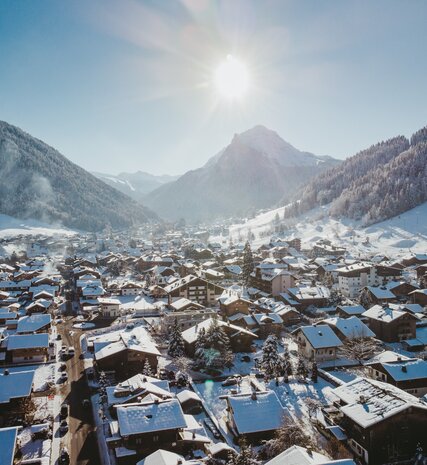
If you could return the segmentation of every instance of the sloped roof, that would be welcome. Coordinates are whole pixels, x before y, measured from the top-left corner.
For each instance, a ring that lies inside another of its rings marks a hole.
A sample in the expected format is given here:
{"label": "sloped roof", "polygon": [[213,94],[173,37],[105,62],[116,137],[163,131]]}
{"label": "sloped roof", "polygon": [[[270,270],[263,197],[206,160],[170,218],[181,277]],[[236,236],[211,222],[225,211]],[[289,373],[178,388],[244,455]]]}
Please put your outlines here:
{"label": "sloped roof", "polygon": [[9,403],[11,399],[18,398],[28,397],[31,393],[34,378],[35,370],[30,370],[28,371],[10,372],[8,375],[0,374],[0,404]]}
{"label": "sloped roof", "polygon": [[306,338],[314,349],[317,349],[333,347],[338,347],[342,345],[342,343],[338,337],[328,325],[323,324],[316,326],[303,326],[298,330],[301,330]]}

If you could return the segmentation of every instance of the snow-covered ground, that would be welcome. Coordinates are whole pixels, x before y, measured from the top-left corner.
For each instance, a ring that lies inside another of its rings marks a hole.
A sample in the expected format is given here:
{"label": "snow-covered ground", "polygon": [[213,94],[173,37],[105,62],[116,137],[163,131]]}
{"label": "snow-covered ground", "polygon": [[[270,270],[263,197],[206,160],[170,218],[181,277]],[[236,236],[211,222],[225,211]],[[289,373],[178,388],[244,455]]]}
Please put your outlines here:
{"label": "snow-covered ground", "polygon": [[0,214],[0,238],[14,237],[20,235],[25,235],[34,236],[38,235],[51,236],[72,236],[78,233],[77,232],[60,226],[54,226],[35,220],[29,219],[23,220],[11,217],[11,216]]}
{"label": "snow-covered ground", "polygon": [[[296,219],[287,219],[285,224],[290,228],[283,234],[284,240],[288,237],[298,237],[302,239],[303,248],[308,248],[321,239],[329,239],[336,245],[342,245],[355,255],[368,255],[380,253],[391,254],[395,257],[410,252],[421,253],[427,251],[427,203],[423,204],[396,217],[368,227],[363,227],[360,222],[348,220],[339,221],[328,217],[328,207],[318,208],[307,213]],[[274,233],[269,234],[274,226],[276,215],[283,219],[285,206],[261,214],[243,223],[230,226],[230,236],[233,242],[246,241],[249,233],[253,233],[256,237],[252,244],[256,247],[268,242]],[[228,238],[218,237],[210,239],[228,243]]]}

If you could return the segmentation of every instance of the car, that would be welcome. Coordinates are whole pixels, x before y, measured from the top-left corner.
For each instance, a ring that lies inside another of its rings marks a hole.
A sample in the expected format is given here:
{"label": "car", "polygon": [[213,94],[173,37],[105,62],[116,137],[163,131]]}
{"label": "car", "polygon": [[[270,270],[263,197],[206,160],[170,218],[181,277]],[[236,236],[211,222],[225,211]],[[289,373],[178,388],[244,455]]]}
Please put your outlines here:
{"label": "car", "polygon": [[217,428],[210,418],[206,417],[204,420],[204,422],[206,426],[211,432],[215,439],[219,439],[221,438],[221,434],[219,432]]}
{"label": "car", "polygon": [[61,406],[60,412],[60,416],[61,418],[65,418],[68,417],[69,413],[69,404],[67,403],[63,403]]}
{"label": "car", "polygon": [[60,350],[61,350],[62,353],[66,353],[67,349],[68,348],[64,345],[62,345]]}
{"label": "car", "polygon": [[66,382],[68,379],[68,375],[66,371],[64,371],[61,373],[60,380],[62,382]]}
{"label": "car", "polygon": [[66,447],[63,447],[60,453],[59,458],[59,464],[64,465],[68,465],[70,462],[70,458],[69,453]]}
{"label": "car", "polygon": [[251,361],[250,356],[246,355],[244,355],[241,357],[241,361],[247,363]]}
{"label": "car", "polygon": [[74,347],[70,346],[68,349],[68,353],[70,356],[74,356],[75,355],[75,351]]}
{"label": "car", "polygon": [[67,366],[66,367],[66,363],[61,363],[60,367],[59,368],[60,371],[65,371]]}
{"label": "car", "polygon": [[56,340],[57,339],[58,340],[62,340],[62,338],[61,334],[57,334]]}
{"label": "car", "polygon": [[63,323],[63,319],[62,318],[58,318],[57,320],[56,318],[56,324],[60,324]]}
{"label": "car", "polygon": [[89,399],[83,399],[82,403],[82,407],[85,408],[85,409],[90,407],[90,403]]}
{"label": "car", "polygon": [[59,429],[61,434],[66,434],[68,430],[68,423],[65,419],[61,421]]}

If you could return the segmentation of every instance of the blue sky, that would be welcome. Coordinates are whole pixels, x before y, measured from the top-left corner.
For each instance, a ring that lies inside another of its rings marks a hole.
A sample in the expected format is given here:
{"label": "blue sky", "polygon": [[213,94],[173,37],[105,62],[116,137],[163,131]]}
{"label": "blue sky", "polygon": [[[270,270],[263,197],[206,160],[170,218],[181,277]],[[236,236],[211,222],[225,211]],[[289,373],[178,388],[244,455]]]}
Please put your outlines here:
{"label": "blue sky", "polygon": [[[0,5],[0,118],[18,126],[55,147],[73,161],[87,169],[116,174],[122,171],[143,170],[158,174],[179,174],[202,165],[231,140],[233,135],[260,123],[275,130],[286,140],[298,148],[320,154],[344,158],[380,140],[400,134],[408,135],[427,124],[427,2],[419,0],[403,1],[388,0],[264,1],[238,0],[232,1],[184,0],[180,1],[92,0],[55,1],[45,0],[1,0]],[[232,102],[219,98],[211,82],[215,70],[230,52],[246,65],[253,85],[241,101]]]}

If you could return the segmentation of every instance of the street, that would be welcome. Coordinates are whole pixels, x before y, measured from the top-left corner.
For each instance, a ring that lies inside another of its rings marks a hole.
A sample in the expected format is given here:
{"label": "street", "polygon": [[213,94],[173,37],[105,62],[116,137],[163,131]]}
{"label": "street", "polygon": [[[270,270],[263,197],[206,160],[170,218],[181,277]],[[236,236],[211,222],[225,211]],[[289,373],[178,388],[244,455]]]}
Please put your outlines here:
{"label": "street", "polygon": [[71,327],[75,319],[66,318],[61,325],[58,325],[58,331],[62,338],[62,344],[68,347],[73,346],[75,349],[75,355],[71,357],[66,361],[68,381],[59,389],[64,402],[68,403],[70,407],[68,420],[69,430],[63,437],[61,442],[62,446],[66,446],[70,454],[70,463],[78,465],[99,465],[100,462],[92,415],[92,409],[89,407],[83,408],[82,403],[83,399],[90,399],[90,392],[85,379],[83,360],[80,359],[81,349],[79,339],[82,332]]}

